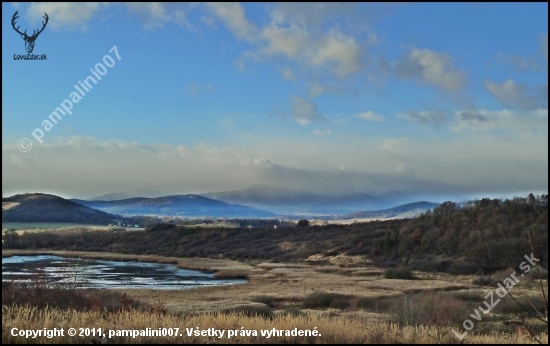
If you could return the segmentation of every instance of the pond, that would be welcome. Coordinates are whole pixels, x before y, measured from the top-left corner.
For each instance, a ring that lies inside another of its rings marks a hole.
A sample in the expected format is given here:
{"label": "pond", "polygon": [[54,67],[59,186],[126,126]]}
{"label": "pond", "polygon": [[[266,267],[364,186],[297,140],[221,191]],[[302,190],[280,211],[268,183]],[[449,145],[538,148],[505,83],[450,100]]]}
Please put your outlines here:
{"label": "pond", "polygon": [[173,264],[165,264],[130,261],[129,262],[105,260],[68,258],[48,255],[36,255],[32,256],[15,256],[2,258],[2,281],[12,281],[18,283],[37,281],[54,285],[58,284],[66,287],[93,288],[176,289],[185,289],[208,286],[240,284],[248,281],[241,279],[216,279],[213,274],[194,270],[182,269]]}

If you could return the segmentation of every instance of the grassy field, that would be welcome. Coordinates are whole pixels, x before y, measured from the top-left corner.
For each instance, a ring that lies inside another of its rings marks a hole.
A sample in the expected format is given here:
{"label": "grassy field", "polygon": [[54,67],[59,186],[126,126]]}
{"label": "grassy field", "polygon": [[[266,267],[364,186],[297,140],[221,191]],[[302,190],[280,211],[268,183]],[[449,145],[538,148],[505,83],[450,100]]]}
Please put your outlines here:
{"label": "grassy field", "polygon": [[[458,208],[451,202],[443,204],[432,212],[412,220],[391,220],[345,225],[293,226],[245,228],[214,227],[210,228],[182,227],[167,223],[153,225],[143,232],[92,232],[89,227],[69,227],[17,235],[5,231],[3,235],[3,256],[35,253],[102,259],[169,263],[184,268],[214,272],[217,278],[248,278],[247,284],[180,290],[127,289],[111,290],[80,290],[69,287],[48,287],[39,276],[21,285],[2,283],[3,327],[2,342],[138,342],[212,342],[375,343],[547,343],[548,324],[547,319],[548,261],[548,211],[546,198],[517,199],[504,201],[483,199],[466,208]],[[237,331],[233,338],[188,337],[184,338],[148,337],[99,340],[93,337],[24,339],[12,336],[9,328],[39,329],[45,328],[107,328],[130,329],[159,328],[214,328]],[[244,331],[307,329],[316,328],[321,336],[265,338],[257,335],[241,336]],[[538,261],[542,281],[524,261],[527,254]],[[507,295],[498,295],[497,284],[506,285],[516,300]],[[452,332],[453,328],[460,333],[470,327],[468,334],[462,341]],[[510,278],[514,270],[518,276],[515,281]]]}
{"label": "grassy field", "polygon": [[[496,288],[494,281],[484,286],[473,285],[474,276],[455,276],[443,273],[413,272],[415,280],[385,279],[384,270],[374,266],[360,256],[335,255],[328,261],[319,262],[315,257],[304,264],[253,261],[241,262],[219,259],[184,258],[61,251],[43,251],[39,253],[75,257],[120,260],[133,260],[176,264],[183,268],[212,271],[222,278],[245,277],[249,279],[249,284],[184,290],[163,291],[136,289],[116,290],[149,307],[162,306],[163,314],[139,311],[104,314],[100,311],[70,312],[52,309],[40,311],[22,307],[6,306],[3,312],[3,331],[12,326],[20,328],[37,329],[78,325],[99,328],[137,329],[167,327],[189,327],[248,330],[275,329],[317,329],[322,336],[278,338],[246,337],[215,339],[206,337],[158,338],[116,338],[110,342],[238,343],[266,342],[319,343],[337,342],[348,343],[386,342],[391,343],[454,343],[460,341],[451,333],[451,327],[462,331],[462,323],[482,303],[487,292]],[[519,310],[507,311],[506,304],[514,307],[514,302],[509,301],[497,307],[476,324],[475,328],[463,341],[467,343],[527,343],[535,341],[521,328],[519,319],[513,315]],[[521,299],[528,297],[540,308],[541,301],[537,300],[538,282],[525,277],[514,289],[514,294]],[[404,323],[415,314],[402,308],[403,303],[430,310],[438,322],[427,322],[422,325]],[[49,342],[92,342],[93,338],[53,338],[40,341]],[[38,253],[34,251],[4,250],[2,256]],[[3,332],[3,342],[22,342],[7,333]],[[500,272],[487,279],[497,280],[510,273]]]}
{"label": "grassy field", "polygon": [[69,234],[79,234],[82,232],[109,231],[117,230],[136,231],[143,231],[143,228],[125,227],[86,224],[66,223],[14,223],[8,222],[2,224],[2,230],[5,231],[9,229],[15,229],[17,234],[21,235],[26,232],[30,233],[47,232],[54,231],[58,233]]}
{"label": "grassy field", "polygon": [[[91,328],[101,328],[106,338],[90,336],[60,336],[49,339],[45,338],[34,339],[33,342],[61,343],[220,343],[407,343],[415,344],[434,343],[458,343],[458,339],[449,334],[439,337],[437,328],[400,327],[395,324],[383,324],[355,319],[345,319],[314,315],[304,315],[280,314],[272,318],[266,318],[259,316],[250,316],[240,313],[216,314],[212,313],[193,315],[158,314],[138,311],[121,312],[109,314],[99,311],[80,312],[51,309],[40,310],[26,307],[5,307],[2,314],[2,343],[25,343],[29,341],[21,337],[15,337],[8,333],[12,328],[26,329],[61,328],[67,330],[76,326],[85,326]],[[507,335],[472,335],[464,339],[464,343],[533,343],[532,339],[522,331]],[[179,328],[178,332],[182,336],[138,336],[134,338],[130,336],[109,337],[109,332],[116,327],[119,330],[138,330],[166,328]],[[271,331],[275,329],[285,331],[297,330],[317,331],[321,336],[262,336],[262,331]],[[225,331],[224,336],[188,336],[186,328],[197,330],[206,330],[211,328]],[[250,335],[240,335],[247,330]],[[234,335],[229,337],[230,329]]]}
{"label": "grassy field", "polygon": [[100,228],[108,227],[104,225],[77,224],[75,223],[26,223],[6,222],[2,222],[2,229],[29,230],[41,230],[56,229],[72,227]]}

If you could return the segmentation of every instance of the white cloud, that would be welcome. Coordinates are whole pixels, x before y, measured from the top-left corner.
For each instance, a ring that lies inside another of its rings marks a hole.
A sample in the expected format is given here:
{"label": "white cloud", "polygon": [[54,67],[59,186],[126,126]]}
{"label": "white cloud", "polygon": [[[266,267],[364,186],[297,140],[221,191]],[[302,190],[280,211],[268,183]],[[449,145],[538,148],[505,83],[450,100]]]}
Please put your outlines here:
{"label": "white cloud", "polygon": [[281,71],[282,77],[288,80],[295,80],[295,77],[293,72],[288,68],[283,68]]}
{"label": "white cloud", "polygon": [[308,87],[309,91],[309,95],[311,98],[315,98],[326,92],[333,93],[339,93],[343,90],[337,85],[326,85],[315,83],[309,82],[305,84]]}
{"label": "white cloud", "polygon": [[331,31],[321,39],[316,50],[309,52],[308,53],[307,61],[316,66],[327,65],[334,69],[335,74],[342,78],[359,71],[362,67],[360,47],[354,38],[344,35],[337,31]]}
{"label": "white cloud", "polygon": [[[52,191],[70,196],[89,198],[108,192],[141,189],[169,191],[173,193],[196,193],[239,189],[258,184],[304,189],[325,193],[361,191],[408,191],[417,196],[438,191],[458,192],[471,191],[516,191],[548,188],[548,135],[541,131],[513,136],[513,142],[502,141],[501,136],[465,134],[459,138],[433,138],[426,142],[400,137],[376,141],[352,136],[343,143],[329,141],[329,137],[305,136],[302,142],[290,141],[279,135],[271,137],[259,136],[254,145],[243,150],[201,144],[190,146],[114,141],[101,141],[93,138],[73,137],[57,138],[54,142],[34,146],[30,152],[21,154],[16,143],[2,145],[3,193]],[[414,170],[408,165],[409,161],[414,163]]]}
{"label": "white cloud", "polygon": [[94,14],[108,7],[109,3],[79,2],[41,2],[39,3],[31,3],[28,9],[28,15],[35,20],[43,20],[44,13],[48,13],[49,20],[48,24],[55,28],[66,27],[74,27],[85,28],[87,24]]}
{"label": "white cloud", "polygon": [[161,28],[167,23],[172,22],[191,29],[191,26],[187,19],[184,4],[164,2],[146,2],[142,3],[138,2],[128,3],[125,5],[135,12],[137,12],[143,19],[145,28],[151,29],[156,27]]}
{"label": "white cloud", "polygon": [[312,122],[322,121],[326,119],[318,110],[315,104],[311,103],[311,102],[297,96],[291,96],[290,100],[292,112],[292,117],[300,124],[304,126]]}
{"label": "white cloud", "polygon": [[416,172],[409,166],[404,163],[400,163],[394,168],[394,172],[400,175],[416,177]]}
{"label": "white cloud", "polygon": [[311,132],[311,133],[318,136],[324,136],[332,133],[330,129],[324,130],[320,130],[316,129]]}
{"label": "white cloud", "polygon": [[539,68],[539,65],[534,57],[529,57],[529,58],[522,56],[518,54],[511,54],[503,52],[500,52],[496,54],[495,58],[500,61],[504,63],[515,67],[522,71],[531,70],[535,70]]}
{"label": "white cloud", "polygon": [[488,80],[484,81],[485,86],[490,93],[505,106],[510,107],[518,107],[522,109],[529,110],[537,109],[543,107],[547,107],[548,98],[547,91],[547,86],[544,86],[539,89],[538,93],[534,90],[530,88],[525,84],[517,84],[511,79],[510,79],[502,83],[495,83]]}
{"label": "white cloud", "polygon": [[344,78],[361,70],[363,66],[361,47],[354,37],[345,34],[334,28],[323,31],[310,31],[308,27],[302,23],[296,22],[280,11],[275,10],[271,12],[271,21],[263,26],[254,39],[250,38],[249,41],[254,47],[243,55],[244,59],[252,58],[256,60],[271,59],[283,57],[298,63],[306,69],[326,70],[341,78]]}
{"label": "white cloud", "polygon": [[501,130],[510,132],[541,131],[548,131],[548,109],[540,109],[528,111],[522,110],[513,110],[507,109],[495,111],[482,110],[459,110],[454,112],[454,120],[450,127],[455,131],[470,130],[488,131]]}
{"label": "white cloud", "polygon": [[449,54],[445,53],[439,53],[429,49],[423,49],[413,48],[398,62],[394,72],[398,77],[405,78],[414,78],[419,79],[426,83],[448,90],[459,90],[465,83],[465,75],[459,70],[454,68]]}
{"label": "white cloud", "polygon": [[433,124],[437,126],[442,124],[446,122],[446,118],[444,112],[440,110],[436,111],[422,111],[418,112],[413,110],[407,113],[397,113],[396,116],[397,118],[405,120],[419,123],[424,124]]}
{"label": "white cloud", "polygon": [[274,4],[273,15],[279,18],[286,18],[290,21],[297,23],[305,27],[311,28],[313,30],[320,30],[321,26],[329,24],[334,20],[339,22],[344,17],[347,21],[356,16],[360,25],[365,26],[366,13],[357,14],[357,4],[344,2],[283,2]]}
{"label": "white cloud", "polygon": [[378,122],[384,122],[385,120],[384,116],[377,114],[371,111],[367,111],[365,112],[364,112],[356,114],[356,117],[369,121]]}
{"label": "white cloud", "polygon": [[399,151],[407,147],[407,143],[411,142],[410,141],[407,137],[400,137],[396,138],[388,138],[383,140],[380,145],[380,149],[386,151],[394,152],[395,151]]}
{"label": "white cloud", "polygon": [[249,41],[254,41],[257,30],[256,26],[247,20],[245,15],[245,11],[240,3],[232,3],[225,2],[221,3],[207,3],[206,6],[230,29],[236,37]]}
{"label": "white cloud", "polygon": [[271,57],[272,56],[280,54],[289,58],[296,58],[300,55],[303,55],[311,39],[310,34],[303,28],[293,23],[291,23],[288,27],[279,25],[275,22],[272,22],[263,28],[259,36],[266,43],[260,50],[259,54]]}

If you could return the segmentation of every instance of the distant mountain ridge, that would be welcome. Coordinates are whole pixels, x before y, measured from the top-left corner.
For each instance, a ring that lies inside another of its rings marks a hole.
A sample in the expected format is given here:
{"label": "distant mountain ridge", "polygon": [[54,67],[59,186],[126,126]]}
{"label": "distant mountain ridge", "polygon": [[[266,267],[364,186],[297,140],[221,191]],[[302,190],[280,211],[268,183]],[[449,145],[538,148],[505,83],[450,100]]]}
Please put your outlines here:
{"label": "distant mountain ridge", "polygon": [[325,202],[312,205],[308,209],[311,211],[318,213],[343,214],[359,210],[376,210],[382,208],[387,207],[388,203],[367,193],[361,192],[357,192],[348,194],[332,198]]}
{"label": "distant mountain ridge", "polygon": [[431,202],[423,201],[406,204],[399,206],[387,209],[372,211],[366,211],[358,212],[340,216],[338,219],[352,219],[375,218],[410,218],[418,216],[420,214],[439,206],[441,204]]}
{"label": "distant mountain ridge", "polygon": [[[147,197],[147,193],[158,195],[159,191],[139,190],[102,195],[107,199],[100,200],[101,196],[88,200],[74,200],[78,203],[112,213],[147,215],[176,215],[193,217],[208,216],[219,217],[223,216],[232,217],[271,217],[275,215],[285,215],[292,218],[297,217],[336,217],[360,212],[384,210],[416,202],[421,199],[415,200],[413,195],[406,191],[394,191],[385,193],[383,197],[360,191],[344,194],[322,194],[304,190],[264,185],[254,185],[240,190],[204,193],[195,195],[177,195]],[[197,205],[190,204],[181,200],[182,196],[201,196],[210,200],[238,206],[238,208],[248,207],[253,209],[246,211],[242,209],[234,209],[222,211],[223,206],[196,201]],[[410,211],[404,216],[418,214],[414,211]],[[395,214],[395,210],[387,213]],[[418,208],[422,211],[427,209]]]}
{"label": "distant mountain ridge", "polygon": [[109,224],[119,217],[109,213],[91,208],[57,196],[53,195],[38,193],[28,193],[15,195],[10,197],[2,198],[2,202],[8,204],[18,203],[6,209],[2,208],[2,222],[61,222],[91,224]]}
{"label": "distant mountain ridge", "polygon": [[340,195],[319,194],[302,190],[276,187],[261,185],[256,185],[240,190],[222,192],[205,193],[204,196],[221,200],[231,203],[237,203],[256,207],[282,214],[321,215],[336,215],[349,213],[361,210],[373,210],[390,207],[391,206],[388,202],[364,192],[356,192]]}
{"label": "distant mountain ridge", "polygon": [[71,200],[82,205],[112,213],[134,215],[156,215],[190,217],[249,217],[253,218],[270,217],[275,217],[274,213],[258,209],[253,207],[236,204],[232,204],[198,195],[190,194],[186,195],[177,195],[152,198],[139,197],[112,201],[89,201],[77,199]]}
{"label": "distant mountain ridge", "polygon": [[133,191],[128,191],[112,193],[105,194],[100,196],[89,199],[91,201],[107,201],[120,200],[138,197],[142,197],[151,198],[163,196],[163,192],[148,190],[131,190]]}
{"label": "distant mountain ridge", "polygon": [[288,206],[321,203],[331,197],[301,190],[297,190],[285,188],[275,187],[264,185],[255,185],[244,189],[229,191],[204,193],[203,196],[217,199],[232,203],[240,203],[261,205],[284,206]]}

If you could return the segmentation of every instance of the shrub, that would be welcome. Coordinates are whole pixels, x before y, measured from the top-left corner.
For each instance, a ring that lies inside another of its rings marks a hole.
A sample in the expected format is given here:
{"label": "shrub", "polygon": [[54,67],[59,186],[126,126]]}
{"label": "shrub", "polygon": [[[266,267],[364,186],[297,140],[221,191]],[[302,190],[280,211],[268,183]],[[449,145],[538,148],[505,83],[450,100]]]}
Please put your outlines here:
{"label": "shrub", "polygon": [[517,302],[508,296],[504,298],[505,302],[500,302],[492,311],[498,314],[525,314],[529,311],[536,315],[537,311],[544,313],[545,309],[545,302],[543,297],[539,295],[535,295],[523,296],[518,297],[514,295],[514,297],[517,301]]}
{"label": "shrub", "polygon": [[446,272],[455,275],[467,275],[474,274],[480,270],[479,265],[471,263],[464,262],[458,261],[454,261],[446,270]]}
{"label": "shrub", "polygon": [[[539,280],[539,275],[536,268],[532,268],[528,274],[527,275],[529,279],[534,280]],[[540,266],[539,265],[538,269],[540,273],[540,278],[543,280],[548,280],[548,271]]]}
{"label": "shrub", "polygon": [[390,268],[386,269],[384,273],[384,277],[388,279],[396,279],[411,280],[415,279],[415,278],[410,269],[406,267],[401,267],[403,268]]}
{"label": "shrub", "polygon": [[298,221],[297,226],[302,227],[304,227],[309,226],[310,222],[310,221],[306,219],[303,219]]}
{"label": "shrub", "polygon": [[488,276],[483,276],[472,280],[472,282],[474,285],[483,286],[496,286],[498,282],[490,277]]}
{"label": "shrub", "polygon": [[335,297],[330,304],[329,308],[344,310],[350,306],[350,304],[349,299],[348,299],[344,297]]}
{"label": "shrub", "polygon": [[266,305],[271,308],[273,308],[274,304],[274,300],[273,297],[267,296],[257,296],[252,299],[253,302],[261,303]]}
{"label": "shrub", "polygon": [[248,273],[247,271],[237,270],[222,270],[215,272],[214,277],[218,279],[248,279]]}
{"label": "shrub", "polygon": [[387,298],[375,297],[377,298],[371,297],[360,297],[355,302],[355,307],[368,311],[375,312],[385,312],[389,310],[392,305],[392,301]]}
{"label": "shrub", "polygon": [[319,292],[313,292],[307,296],[304,300],[303,304],[305,308],[330,308],[331,304],[335,297],[335,294],[331,293]]}
{"label": "shrub", "polygon": [[468,309],[464,303],[442,292],[429,291],[422,294],[406,295],[397,299],[394,306],[390,308],[392,320],[402,326],[413,325],[411,326],[424,325],[428,325],[438,327],[448,326],[462,322],[467,315]]}
{"label": "shrub", "polygon": [[15,284],[12,282],[2,282],[2,305],[9,305],[13,304],[22,305],[27,305],[32,307],[43,308],[47,307],[63,309],[73,309],[79,311],[100,310],[115,311],[137,309],[143,307],[140,303],[135,301],[127,296],[113,291],[72,289],[64,287],[57,287],[43,282],[38,278],[31,278],[31,282],[22,284]]}
{"label": "shrub", "polygon": [[405,295],[397,299],[394,304],[390,309],[391,313],[391,320],[401,326],[418,325],[422,323],[421,315],[422,311],[422,307],[421,307],[417,297],[409,295]]}
{"label": "shrub", "polygon": [[460,291],[454,292],[451,294],[453,298],[466,302],[480,303],[485,299],[478,293],[473,292],[468,290],[469,291]]}
{"label": "shrub", "polygon": [[265,319],[273,319],[274,315],[272,309],[266,306],[250,305],[245,305],[223,310],[222,312],[226,314],[235,314],[242,315],[250,317],[261,317]]}
{"label": "shrub", "polygon": [[282,316],[301,317],[307,316],[305,315],[307,314],[303,312],[299,309],[290,307],[292,308],[285,308],[281,313]]}
{"label": "shrub", "polygon": [[413,270],[421,271],[426,272],[437,272],[438,270],[438,262],[435,260],[431,259],[428,259],[424,260],[411,260],[410,263],[410,268]]}

